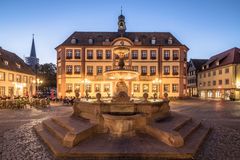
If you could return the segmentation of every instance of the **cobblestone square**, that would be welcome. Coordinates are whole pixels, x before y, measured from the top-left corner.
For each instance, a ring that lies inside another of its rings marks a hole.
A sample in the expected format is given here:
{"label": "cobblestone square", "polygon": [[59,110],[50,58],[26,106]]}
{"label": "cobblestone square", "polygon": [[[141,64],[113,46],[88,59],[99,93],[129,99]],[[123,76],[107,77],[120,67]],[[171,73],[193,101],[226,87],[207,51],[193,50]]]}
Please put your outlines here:
{"label": "cobblestone square", "polygon": [[[201,147],[196,155],[195,159],[212,159],[224,160],[227,159],[232,160],[239,159],[240,155],[240,102],[233,102],[225,101],[227,102],[208,100],[189,99],[191,100],[179,100],[170,102],[171,108],[173,111],[188,115],[195,119],[202,120],[204,124],[212,127],[212,130],[206,140]],[[32,109],[14,110],[0,110],[0,159],[4,160],[41,159],[47,160],[48,159],[55,159],[53,155],[42,141],[37,136],[32,126],[39,123],[43,120],[53,116],[70,115],[73,109],[69,106],[55,106],[40,110]]]}

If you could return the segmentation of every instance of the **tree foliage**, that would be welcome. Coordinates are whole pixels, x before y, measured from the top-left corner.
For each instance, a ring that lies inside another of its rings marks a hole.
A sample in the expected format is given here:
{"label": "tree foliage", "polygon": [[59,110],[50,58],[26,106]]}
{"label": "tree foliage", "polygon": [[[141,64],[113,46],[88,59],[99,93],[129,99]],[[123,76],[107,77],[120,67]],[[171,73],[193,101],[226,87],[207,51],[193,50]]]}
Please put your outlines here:
{"label": "tree foliage", "polygon": [[56,88],[56,65],[52,63],[47,63],[39,65],[38,70],[37,77],[42,80],[43,80],[43,84],[41,84],[40,88],[45,90],[46,88],[48,91],[52,88]]}

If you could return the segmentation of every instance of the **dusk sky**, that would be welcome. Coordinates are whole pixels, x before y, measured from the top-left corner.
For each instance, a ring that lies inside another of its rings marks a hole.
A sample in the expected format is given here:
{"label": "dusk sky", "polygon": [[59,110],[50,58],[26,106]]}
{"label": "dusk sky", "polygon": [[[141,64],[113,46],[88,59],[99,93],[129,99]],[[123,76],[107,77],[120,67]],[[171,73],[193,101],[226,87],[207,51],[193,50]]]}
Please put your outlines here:
{"label": "dusk sky", "polygon": [[188,58],[208,58],[213,55],[230,48],[235,47],[240,47],[240,0],[146,0],[56,0],[0,0],[0,47],[18,54],[22,58],[30,55],[30,51],[32,38],[32,34],[35,34],[36,55],[40,58],[40,63],[56,62],[56,54],[55,47],[61,43],[75,31],[117,31],[117,19],[120,13],[121,5],[123,8],[123,13],[126,18],[127,31],[135,31],[139,32],[143,31],[170,32],[181,42],[189,47]]}

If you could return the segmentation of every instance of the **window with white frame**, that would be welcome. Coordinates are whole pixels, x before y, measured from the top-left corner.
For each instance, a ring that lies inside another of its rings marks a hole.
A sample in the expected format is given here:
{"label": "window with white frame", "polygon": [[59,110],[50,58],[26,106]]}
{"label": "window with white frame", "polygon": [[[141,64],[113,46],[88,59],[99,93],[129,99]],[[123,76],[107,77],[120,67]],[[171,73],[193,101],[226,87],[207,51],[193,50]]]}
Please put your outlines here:
{"label": "window with white frame", "polygon": [[102,66],[97,66],[97,75],[101,75],[102,73]]}
{"label": "window with white frame", "polygon": [[164,58],[165,60],[169,60],[170,58],[170,50],[164,50]]}
{"label": "window with white frame", "polygon": [[147,50],[142,50],[141,53],[141,59],[147,59]]}
{"label": "window with white frame", "polygon": [[4,86],[0,86],[0,96],[5,96],[5,87]]}
{"label": "window with white frame", "polygon": [[10,73],[8,75],[8,80],[10,81],[14,81],[14,74]]}
{"label": "window with white frame", "polygon": [[87,66],[87,75],[93,75],[93,66]]}
{"label": "window with white frame", "polygon": [[81,57],[81,53],[79,49],[76,49],[75,52],[75,59],[80,59]]}
{"label": "window with white frame", "polygon": [[104,92],[109,92],[110,90],[110,84],[104,84]]}
{"label": "window with white frame", "polygon": [[152,59],[156,59],[156,50],[151,50],[150,53],[150,58]]}
{"label": "window with white frame", "polygon": [[156,75],[156,66],[150,66],[150,75]]}
{"label": "window with white frame", "polygon": [[141,69],[141,75],[147,75],[147,66],[142,66]]}
{"label": "window with white frame", "polygon": [[71,83],[67,83],[66,86],[66,92],[72,92],[73,88],[73,85]]}
{"label": "window with white frame", "polygon": [[0,72],[0,81],[5,81],[5,72]]}
{"label": "window with white frame", "polygon": [[17,82],[21,82],[21,75],[16,75],[16,80]]}
{"label": "window with white frame", "polygon": [[170,84],[164,84],[164,92],[169,92],[170,90]]}
{"label": "window with white frame", "polygon": [[92,85],[90,84],[86,84],[86,91],[88,92],[92,92]]}
{"label": "window with white frame", "polygon": [[79,65],[75,65],[74,68],[74,73],[76,74],[80,74],[81,70],[81,66]]}
{"label": "window with white frame", "polygon": [[172,84],[172,92],[178,92],[178,84]]}
{"label": "window with white frame", "polygon": [[170,66],[164,66],[164,75],[169,75],[170,73]]}
{"label": "window with white frame", "polygon": [[66,73],[68,74],[72,74],[72,65],[67,65],[66,68]]}
{"label": "window with white frame", "polygon": [[132,69],[133,67],[133,71],[138,72],[138,66],[133,66]]}
{"label": "window with white frame", "polygon": [[87,50],[87,59],[93,59],[93,50]]}
{"label": "window with white frame", "polygon": [[132,53],[132,59],[138,59],[138,51],[137,50],[133,50]]}
{"label": "window with white frame", "polygon": [[68,49],[66,55],[67,53],[66,58],[67,59],[72,59],[72,50],[70,49]]}
{"label": "window with white frame", "polygon": [[102,59],[103,57],[103,51],[101,50],[97,50],[97,54],[96,52],[97,56],[97,59]]}
{"label": "window with white frame", "polygon": [[111,57],[111,50],[106,50],[106,59],[111,59],[112,55]]}
{"label": "window with white frame", "polygon": [[149,84],[143,84],[143,91],[144,93],[148,93],[149,91]]}
{"label": "window with white frame", "polygon": [[133,87],[133,92],[140,92],[140,84],[134,84]]}
{"label": "window with white frame", "polygon": [[95,92],[101,92],[101,84],[95,84]]}

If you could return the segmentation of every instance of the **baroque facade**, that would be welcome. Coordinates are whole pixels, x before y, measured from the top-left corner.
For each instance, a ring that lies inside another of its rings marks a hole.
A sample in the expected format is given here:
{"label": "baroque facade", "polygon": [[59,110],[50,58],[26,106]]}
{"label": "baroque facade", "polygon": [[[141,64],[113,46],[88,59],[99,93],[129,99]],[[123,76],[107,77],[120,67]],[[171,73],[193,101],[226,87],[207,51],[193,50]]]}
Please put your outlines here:
{"label": "baroque facade", "polygon": [[116,84],[114,80],[108,79],[104,76],[104,72],[114,69],[118,66],[119,57],[113,53],[114,47],[121,45],[130,47],[130,52],[125,57],[125,68],[139,72],[138,78],[127,82],[128,88],[128,94],[134,97],[142,97],[143,93],[147,92],[151,98],[155,92],[161,98],[166,91],[170,97],[184,97],[187,93],[186,87],[187,59],[187,54],[188,48],[177,40],[170,32],[126,32],[125,16],[121,15],[118,18],[118,32],[75,32],[56,48],[57,54],[57,97],[73,96],[75,95],[74,91],[79,89],[81,97],[86,96],[86,89],[90,97],[95,97],[96,93],[100,92],[103,97],[113,96],[114,89]]}
{"label": "baroque facade", "polygon": [[6,96],[10,97],[15,96],[31,96],[35,94],[35,84],[33,83],[35,80],[35,74],[30,67],[26,64],[25,64],[23,60],[15,54],[6,50],[5,50],[0,47],[0,97]]}
{"label": "baroque facade", "polygon": [[240,49],[235,47],[235,48],[230,49],[219,54],[213,56],[204,64],[202,66],[201,72],[199,72],[198,79],[198,88],[200,97],[205,98],[215,98],[230,99],[231,97],[235,99],[240,99]]}

